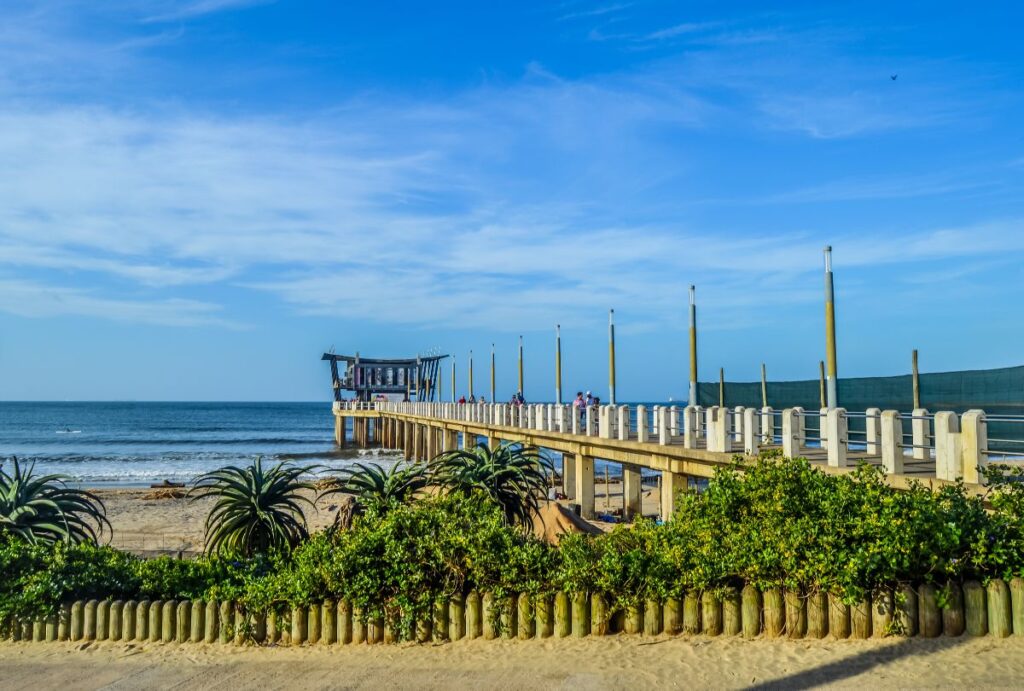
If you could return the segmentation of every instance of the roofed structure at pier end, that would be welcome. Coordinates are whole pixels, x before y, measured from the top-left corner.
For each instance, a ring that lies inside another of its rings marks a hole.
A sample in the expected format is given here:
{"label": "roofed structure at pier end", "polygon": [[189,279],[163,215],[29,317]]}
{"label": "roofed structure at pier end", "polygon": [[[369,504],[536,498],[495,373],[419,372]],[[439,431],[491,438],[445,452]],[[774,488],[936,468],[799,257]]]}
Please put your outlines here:
{"label": "roofed structure at pier end", "polygon": [[368,401],[379,395],[402,396],[403,400],[418,401],[430,401],[438,399],[439,364],[447,355],[418,356],[406,359],[387,359],[363,358],[358,353],[353,356],[330,353],[323,353],[321,360],[330,361],[334,401],[344,401],[342,391],[353,391],[355,400]]}

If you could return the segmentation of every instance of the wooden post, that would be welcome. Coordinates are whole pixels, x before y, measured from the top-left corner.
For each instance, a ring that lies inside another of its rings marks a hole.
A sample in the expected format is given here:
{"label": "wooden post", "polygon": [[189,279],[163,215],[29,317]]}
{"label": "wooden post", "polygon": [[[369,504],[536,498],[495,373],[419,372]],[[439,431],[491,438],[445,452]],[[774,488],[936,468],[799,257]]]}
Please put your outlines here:
{"label": "wooden post", "polygon": [[739,635],[742,631],[742,608],[741,597],[739,591],[732,587],[726,589],[722,602],[723,618],[723,634],[730,636],[734,636]]}
{"label": "wooden post", "polygon": [[591,597],[591,634],[597,636],[602,636],[608,634],[609,616],[607,608],[606,601],[602,593],[593,593]]}
{"label": "wooden post", "polygon": [[495,639],[499,636],[498,625],[499,624],[494,605],[494,597],[492,592],[488,591],[482,595],[481,602],[481,611],[483,635],[484,639],[491,640]]}
{"label": "wooden post", "polygon": [[1015,576],[1010,582],[1009,587],[1011,595],[1012,626],[1013,632],[1016,636],[1024,636],[1024,579]]}
{"label": "wooden post", "polygon": [[988,631],[988,615],[985,588],[976,581],[968,581],[963,584],[964,598],[964,609],[967,633],[973,636],[985,636]]}
{"label": "wooden post", "polygon": [[683,632],[694,635],[699,633],[701,629],[700,620],[700,597],[695,591],[687,591],[684,596],[683,609]]}
{"label": "wooden post", "polygon": [[721,635],[722,631],[722,602],[710,591],[704,591],[701,598],[702,610],[701,614],[702,622],[702,629],[704,634],[711,636]]}
{"label": "wooden post", "polygon": [[644,635],[653,636],[661,634],[663,625],[663,618],[662,603],[656,598],[648,597],[644,604],[644,608],[643,631]]}
{"label": "wooden post", "polygon": [[642,605],[638,602],[627,606],[625,613],[624,632],[628,634],[640,634],[643,629],[643,619],[644,617]]}
{"label": "wooden post", "polygon": [[1002,638],[1010,636],[1012,632],[1012,616],[1011,595],[1008,585],[1004,580],[996,578],[990,580],[987,589],[988,628],[990,633],[997,638]]}
{"label": "wooden post", "polygon": [[785,615],[784,600],[782,592],[779,588],[768,588],[763,593],[764,623],[764,632],[767,637],[773,638],[782,635],[785,625]]}
{"label": "wooden post", "polygon": [[853,639],[867,639],[871,637],[872,633],[872,602],[870,596],[865,596],[862,600],[854,604],[851,609],[851,631]]}
{"label": "wooden post", "polygon": [[942,615],[938,605],[937,590],[934,585],[926,583],[918,587],[919,632],[921,636],[930,638],[939,636],[942,632]]}
{"label": "wooden post", "polygon": [[760,591],[754,585],[748,584],[743,587],[741,594],[742,602],[742,627],[743,637],[748,638],[754,638],[760,633],[761,625],[762,604]]}
{"label": "wooden post", "polygon": [[946,607],[942,610],[943,620],[943,631],[946,636],[961,636],[966,628],[966,620],[964,606],[964,594],[960,584],[950,580],[946,586]]}
{"label": "wooden post", "polygon": [[352,608],[349,600],[340,600],[337,604],[337,640],[339,644],[347,645],[353,642],[353,623]]}
{"label": "wooden post", "polygon": [[474,639],[481,637],[483,633],[482,602],[479,594],[474,590],[469,593],[466,598],[466,618],[467,638]]}
{"label": "wooden post", "polygon": [[664,618],[663,629],[664,632],[672,635],[678,634],[682,629],[683,624],[682,609],[682,604],[677,598],[668,598],[664,604],[663,613]]}
{"label": "wooden post", "polygon": [[804,638],[807,630],[807,613],[805,603],[801,592],[798,590],[786,589],[785,594],[786,632],[788,637],[794,639]]}
{"label": "wooden post", "polygon": [[828,621],[828,594],[820,589],[808,595],[806,606],[807,612],[807,633],[808,637],[816,639],[824,638],[828,633],[829,628]]}
{"label": "wooden post", "polygon": [[844,603],[839,595],[830,592],[829,597],[829,616],[830,632],[834,638],[839,639],[849,638],[851,632],[851,628],[849,607]]}
{"label": "wooden post", "polygon": [[555,594],[554,609],[555,633],[557,637],[562,638],[567,637],[571,634],[572,628],[572,619],[570,602],[569,597],[565,592],[559,592]]}
{"label": "wooden post", "polygon": [[536,625],[538,638],[549,638],[554,635],[555,624],[554,620],[553,599],[551,596],[540,596],[536,602]]}
{"label": "wooden post", "polygon": [[572,632],[575,637],[580,638],[589,634],[590,628],[590,606],[589,597],[586,592],[575,593],[572,599]]}
{"label": "wooden post", "polygon": [[448,599],[437,596],[433,604],[432,638],[436,642],[444,642],[450,640],[450,612]]}

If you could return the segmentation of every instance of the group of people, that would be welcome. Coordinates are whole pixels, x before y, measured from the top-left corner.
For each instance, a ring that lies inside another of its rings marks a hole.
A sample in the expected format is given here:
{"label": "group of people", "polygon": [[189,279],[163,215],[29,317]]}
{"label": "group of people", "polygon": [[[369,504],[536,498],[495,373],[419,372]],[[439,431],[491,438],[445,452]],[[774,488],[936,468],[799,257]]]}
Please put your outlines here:
{"label": "group of people", "polygon": [[581,425],[585,424],[586,410],[592,406],[596,407],[600,406],[600,398],[592,395],[590,391],[586,391],[585,398],[583,392],[578,391],[573,402],[573,406],[580,419]]}
{"label": "group of people", "polygon": [[[483,395],[478,399],[475,395],[471,394],[468,401],[465,395],[461,396],[457,402],[459,404],[476,404],[478,403],[483,404],[487,402],[485,397]],[[510,400],[511,405],[521,406],[525,405],[525,399],[521,391],[517,391]]]}

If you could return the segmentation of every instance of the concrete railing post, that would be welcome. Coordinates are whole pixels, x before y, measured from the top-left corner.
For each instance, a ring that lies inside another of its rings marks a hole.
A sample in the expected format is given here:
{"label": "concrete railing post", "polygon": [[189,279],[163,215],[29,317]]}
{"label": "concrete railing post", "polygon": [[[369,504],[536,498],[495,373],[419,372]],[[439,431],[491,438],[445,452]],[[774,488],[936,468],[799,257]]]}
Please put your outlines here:
{"label": "concrete railing post", "polygon": [[637,431],[638,441],[641,443],[645,443],[649,441],[649,437],[650,429],[646,406],[638,405],[636,410],[637,422]]}
{"label": "concrete railing post", "polygon": [[768,406],[763,406],[760,411],[760,428],[762,445],[769,445],[775,443],[775,426],[774,411],[772,407]]}
{"label": "concrete railing post", "polygon": [[865,451],[867,455],[878,455],[880,452],[880,422],[881,410],[878,408],[869,408],[865,413],[865,433],[866,447]]}
{"label": "concrete railing post", "polygon": [[609,439],[612,437],[611,422],[609,414],[609,406],[603,405],[598,407],[598,433],[600,438]]}
{"label": "concrete railing post", "polygon": [[887,410],[880,413],[880,446],[883,468],[887,474],[902,474],[904,461],[903,448],[903,432],[902,419],[900,413],[894,410]]}
{"label": "concrete railing post", "polygon": [[749,456],[755,456],[759,454],[759,443],[761,438],[758,427],[759,418],[756,409],[752,408],[745,408],[743,411],[743,418],[742,425],[744,453]]}
{"label": "concrete railing post", "polygon": [[698,411],[696,406],[686,406],[683,411],[683,434],[684,448],[692,449],[697,447],[698,430],[699,424]]}
{"label": "concrete railing post", "polygon": [[586,407],[585,414],[585,432],[586,436],[595,436],[595,425],[596,423],[595,418],[597,410],[595,406],[591,405]]}
{"label": "concrete railing post", "polygon": [[789,458],[797,458],[800,454],[799,421],[798,413],[796,408],[787,408],[782,411],[782,444],[784,457]]}
{"label": "concrete railing post", "polygon": [[736,406],[733,411],[732,422],[733,441],[739,444],[742,444],[744,440],[744,426],[745,420],[744,416],[745,406]]}
{"label": "concrete railing post", "polygon": [[988,449],[987,422],[984,410],[972,409],[964,413],[961,422],[962,462],[962,475],[965,482],[970,483],[984,483],[983,471],[988,462]]}
{"label": "concrete railing post", "polygon": [[844,408],[830,408],[824,421],[824,427],[827,431],[827,444],[828,464],[833,467],[848,467],[848,419]]}
{"label": "concrete railing post", "polygon": [[927,418],[929,411],[923,408],[918,408],[913,410],[913,417],[911,426],[912,430],[913,451],[911,456],[916,460],[928,460],[930,455],[929,450],[930,422]]}
{"label": "concrete railing post", "polygon": [[680,412],[678,406],[671,406],[669,409],[669,434],[671,439],[681,435],[682,431],[680,421]]}
{"label": "concrete railing post", "polygon": [[628,405],[621,405],[617,407],[617,420],[618,440],[629,440],[631,433],[631,428],[630,411]]}
{"label": "concrete railing post", "polygon": [[935,455],[936,477],[947,480],[954,480],[959,477],[963,477],[962,440],[958,418],[955,413],[947,411],[940,411],[935,414]]}
{"label": "concrete railing post", "polygon": [[657,411],[658,441],[660,445],[665,445],[669,444],[670,440],[669,417],[667,408],[663,407],[658,407]]}

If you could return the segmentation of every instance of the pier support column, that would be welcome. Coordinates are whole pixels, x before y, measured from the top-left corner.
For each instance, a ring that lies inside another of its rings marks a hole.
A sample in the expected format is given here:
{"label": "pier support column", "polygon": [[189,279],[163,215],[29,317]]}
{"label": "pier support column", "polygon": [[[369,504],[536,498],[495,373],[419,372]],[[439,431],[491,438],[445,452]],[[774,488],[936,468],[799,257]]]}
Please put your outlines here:
{"label": "pier support column", "polygon": [[661,482],[660,516],[663,521],[669,520],[673,513],[677,495],[687,489],[687,476],[669,471],[662,471]]}
{"label": "pier support column", "polygon": [[595,515],[594,458],[580,454],[575,454],[576,475],[575,480],[575,501],[581,505],[581,516],[586,519],[593,519]]}
{"label": "pier support column", "polygon": [[624,501],[624,519],[631,520],[642,515],[642,497],[641,474],[640,467],[627,464],[622,464],[623,487]]}
{"label": "pier support column", "polygon": [[345,440],[346,418],[343,416],[335,415],[335,442],[339,447],[343,447],[345,444]]}
{"label": "pier support column", "polygon": [[576,468],[573,454],[563,453],[562,458],[562,470],[563,492],[568,499],[575,499],[576,495]]}

